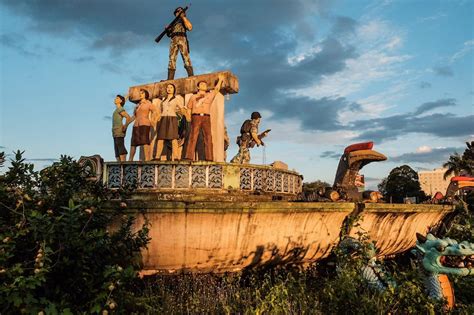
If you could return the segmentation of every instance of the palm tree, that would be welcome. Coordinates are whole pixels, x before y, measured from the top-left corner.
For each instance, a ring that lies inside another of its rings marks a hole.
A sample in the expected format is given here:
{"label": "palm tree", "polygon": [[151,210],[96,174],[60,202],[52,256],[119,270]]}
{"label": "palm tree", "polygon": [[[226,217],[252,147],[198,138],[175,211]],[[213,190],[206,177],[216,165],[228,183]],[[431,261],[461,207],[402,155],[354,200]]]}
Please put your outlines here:
{"label": "palm tree", "polygon": [[474,175],[474,141],[470,141],[472,142],[466,142],[467,147],[464,152],[462,156],[463,161],[465,162],[466,172],[471,175]]}
{"label": "palm tree", "polygon": [[443,165],[444,168],[448,168],[444,174],[444,179],[445,179],[451,175],[458,176],[466,169],[467,164],[465,160],[456,152],[448,158],[450,159],[445,163]]}
{"label": "palm tree", "polygon": [[0,152],[0,167],[2,167],[5,161],[5,156],[4,152]]}

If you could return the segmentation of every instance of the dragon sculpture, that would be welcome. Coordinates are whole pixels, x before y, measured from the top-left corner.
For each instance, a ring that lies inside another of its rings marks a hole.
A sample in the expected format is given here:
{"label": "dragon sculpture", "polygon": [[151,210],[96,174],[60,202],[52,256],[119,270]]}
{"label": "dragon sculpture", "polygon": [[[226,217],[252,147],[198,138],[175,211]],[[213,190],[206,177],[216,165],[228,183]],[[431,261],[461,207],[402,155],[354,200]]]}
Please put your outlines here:
{"label": "dragon sculpture", "polygon": [[[438,238],[431,234],[424,236],[417,233],[417,240],[415,248],[412,251],[416,256],[422,268],[425,289],[430,297],[436,299],[445,299],[447,302],[447,309],[453,309],[455,302],[453,289],[447,275],[465,276],[474,276],[474,243],[470,243],[466,241],[459,243],[455,240],[448,238]],[[375,247],[370,243],[365,255],[369,255],[368,263],[361,268],[361,275],[367,282],[368,286],[373,289],[381,291],[396,285],[383,266],[377,262]],[[346,252],[357,253],[363,245],[357,240],[353,238],[346,238],[338,245]]]}
{"label": "dragon sculpture", "polygon": [[419,259],[423,267],[424,273],[424,283],[430,297],[437,299],[446,299],[450,309],[454,306],[454,294],[453,289],[447,275],[466,276],[474,276],[474,243],[470,243],[466,241],[459,243],[455,240],[448,238],[440,239],[429,233],[426,237],[417,233],[417,243],[413,251]]}

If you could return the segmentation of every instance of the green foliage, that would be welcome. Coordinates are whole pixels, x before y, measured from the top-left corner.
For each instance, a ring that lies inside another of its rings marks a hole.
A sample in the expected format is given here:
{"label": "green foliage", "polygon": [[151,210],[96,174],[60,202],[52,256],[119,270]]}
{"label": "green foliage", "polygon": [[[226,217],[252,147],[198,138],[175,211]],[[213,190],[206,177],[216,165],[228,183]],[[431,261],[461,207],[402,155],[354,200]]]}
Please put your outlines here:
{"label": "green foliage", "polygon": [[332,186],[328,183],[320,180],[318,180],[311,182],[307,182],[303,183],[303,192],[305,193],[309,193],[316,192],[323,188],[330,187]]}
{"label": "green foliage", "polygon": [[474,141],[466,142],[466,148],[462,155],[460,155],[456,152],[450,156],[448,161],[442,165],[447,169],[444,175],[445,179],[451,175],[457,176],[461,174],[474,175]]}
{"label": "green foliage", "polygon": [[448,237],[459,241],[463,241],[474,242],[474,212],[469,210],[463,205],[456,206],[454,219],[450,222],[448,227],[441,237]]}
{"label": "green foliage", "polygon": [[0,152],[0,166],[1,168],[4,164],[5,160],[5,154],[4,152]]}
{"label": "green foliage", "polygon": [[122,312],[130,301],[128,292],[132,283],[136,277],[139,266],[135,262],[138,251],[145,246],[148,240],[146,226],[137,232],[132,232],[133,218],[115,211],[102,209],[104,202],[112,198],[112,193],[104,188],[101,184],[89,180],[80,165],[69,157],[62,156],[60,161],[39,173],[35,172],[32,164],[25,163],[21,152],[17,152],[7,172],[0,177],[0,299],[0,313],[37,313],[41,311],[51,314],[77,312],[98,313],[105,309]]}
{"label": "green foliage", "polygon": [[[417,264],[406,257],[402,257],[396,260],[382,261],[378,263],[386,283],[391,283],[384,291],[372,288],[363,277],[361,270],[375,254],[373,244],[368,243],[365,234],[359,234],[360,246],[354,251],[348,251],[339,247],[333,250],[333,256],[308,268],[283,267],[261,270],[247,270],[243,272],[222,275],[204,274],[185,274],[170,276],[156,276],[145,278],[135,293],[140,302],[140,312],[147,313],[198,314],[204,313],[229,314],[440,314],[449,313],[442,301],[433,300],[426,294],[421,272]],[[472,278],[455,278],[455,287],[457,298],[456,308],[450,312],[456,314],[471,314],[474,309],[472,297],[473,291]]]}
{"label": "green foliage", "polygon": [[351,263],[347,263],[336,272],[334,266],[315,266],[303,270],[283,268],[261,271],[253,271],[239,274],[215,275],[210,274],[196,275],[157,276],[146,279],[136,293],[140,300],[140,312],[147,313],[196,314],[208,313],[217,314],[384,314],[435,314],[442,310],[442,303],[431,299],[425,293],[418,271],[414,270],[398,271],[395,279],[400,285],[382,292],[376,291],[368,287],[360,272],[361,261],[351,259]]}
{"label": "green foliage", "polygon": [[[460,204],[456,208],[453,216],[445,229],[440,233],[440,237],[448,237],[460,241],[474,242],[474,211],[470,209],[464,204]],[[465,312],[468,314],[474,314],[474,277],[453,277],[455,295],[458,303],[461,304],[463,309],[470,310]]]}
{"label": "green foliage", "polygon": [[419,202],[426,200],[426,195],[421,189],[417,173],[408,165],[403,165],[393,169],[390,173],[388,177],[381,182],[378,187],[380,192],[383,194],[384,198],[387,202],[399,203],[403,203],[403,199],[406,197],[417,197]]}

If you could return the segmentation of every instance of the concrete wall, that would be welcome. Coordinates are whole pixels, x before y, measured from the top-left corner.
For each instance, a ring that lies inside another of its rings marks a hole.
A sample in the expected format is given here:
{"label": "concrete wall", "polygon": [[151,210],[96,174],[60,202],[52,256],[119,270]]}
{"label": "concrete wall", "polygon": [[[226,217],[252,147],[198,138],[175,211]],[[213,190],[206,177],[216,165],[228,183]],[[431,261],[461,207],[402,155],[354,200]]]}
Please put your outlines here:
{"label": "concrete wall", "polygon": [[401,253],[415,246],[416,242],[416,232],[426,236],[429,228],[435,225],[442,220],[445,215],[452,210],[452,206],[448,206],[423,204],[364,204],[364,209],[361,213],[358,225],[351,229],[349,235],[355,237],[361,232],[367,233],[370,239],[376,242],[376,246],[379,251],[379,256],[386,256]]}
{"label": "concrete wall", "polygon": [[359,226],[352,227],[348,232],[355,237],[358,231],[366,231],[371,240],[376,240],[381,256],[399,253],[410,249],[415,243],[417,232],[425,234],[429,226],[437,224],[448,212],[452,211],[452,207],[436,205],[401,205],[379,204],[288,202],[185,202],[148,201],[144,203],[129,203],[129,212],[143,211],[136,223],[140,227],[145,216],[151,224],[150,235],[152,239],[147,250],[143,251],[144,274],[156,273],[195,272],[199,273],[214,272],[239,271],[245,268],[270,264],[295,263],[306,265],[328,256],[331,250],[338,242],[344,221],[348,216],[360,215]]}

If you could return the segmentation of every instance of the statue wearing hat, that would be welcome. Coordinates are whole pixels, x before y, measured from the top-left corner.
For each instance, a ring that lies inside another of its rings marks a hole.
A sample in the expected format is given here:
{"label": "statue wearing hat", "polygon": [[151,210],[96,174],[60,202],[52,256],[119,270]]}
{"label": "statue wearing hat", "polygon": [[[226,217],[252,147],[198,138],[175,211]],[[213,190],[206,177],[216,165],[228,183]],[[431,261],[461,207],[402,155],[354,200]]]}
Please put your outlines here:
{"label": "statue wearing hat", "polygon": [[[174,10],[175,19],[171,24],[167,26],[164,32],[167,36],[171,38],[169,53],[168,76],[167,80],[173,80],[176,69],[176,62],[178,51],[180,52],[184,63],[184,66],[187,72],[188,76],[193,76],[193,69],[189,53],[189,45],[186,32],[192,30],[192,23],[187,19],[186,14],[187,7],[185,8],[179,7]],[[159,42],[162,36],[161,34],[155,41]]]}
{"label": "statue wearing hat", "polygon": [[246,164],[250,163],[250,153],[249,148],[253,148],[256,144],[257,146],[264,145],[263,141],[261,139],[265,137],[271,130],[267,130],[258,136],[258,126],[261,120],[261,116],[259,112],[253,112],[251,115],[251,119],[247,120],[242,124],[240,132],[242,134],[238,137],[236,142],[239,146],[239,150],[236,156],[232,157],[231,163]]}

